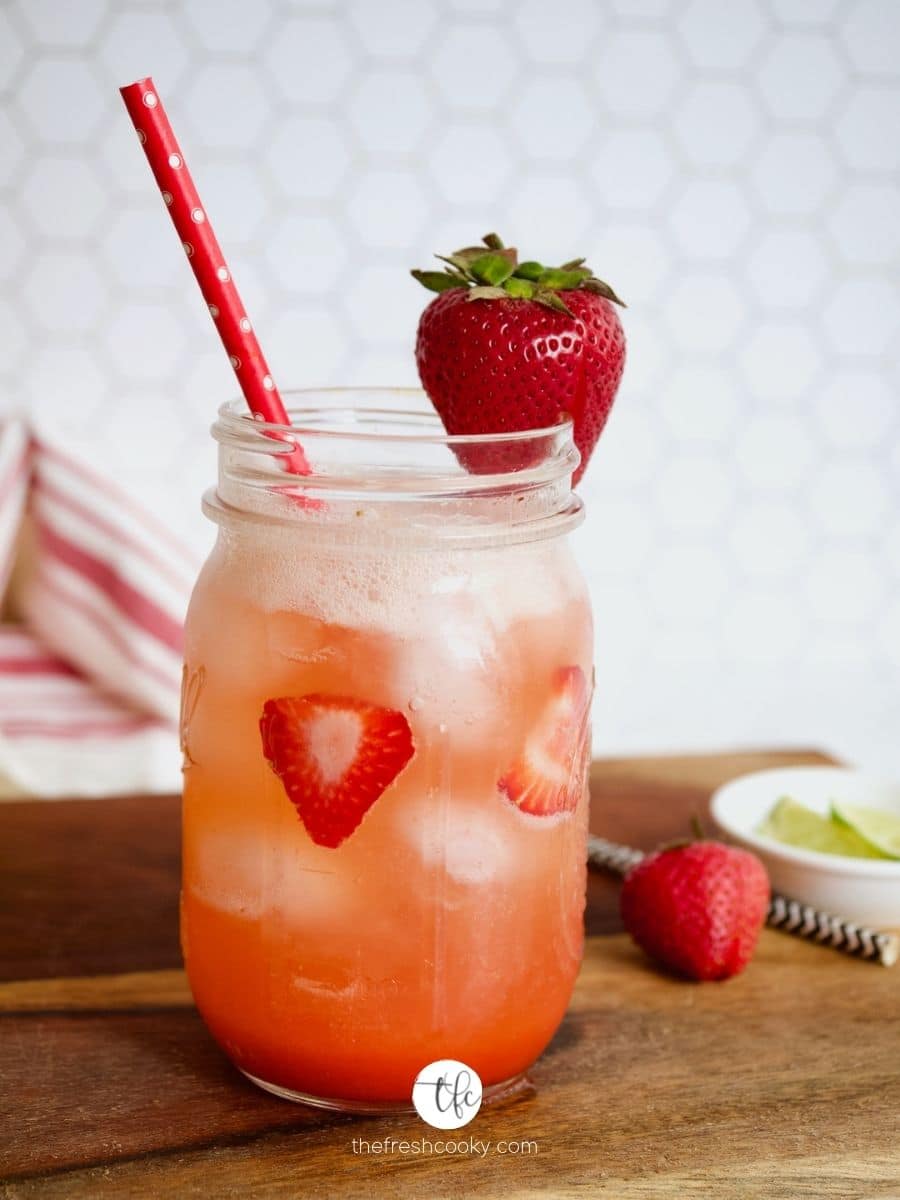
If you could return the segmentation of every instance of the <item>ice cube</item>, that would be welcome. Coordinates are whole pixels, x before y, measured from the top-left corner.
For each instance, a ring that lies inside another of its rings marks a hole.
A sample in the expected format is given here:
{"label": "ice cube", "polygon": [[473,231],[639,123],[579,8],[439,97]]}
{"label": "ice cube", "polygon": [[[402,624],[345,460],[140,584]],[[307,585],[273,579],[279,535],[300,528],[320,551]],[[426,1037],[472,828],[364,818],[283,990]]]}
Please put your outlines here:
{"label": "ice cube", "polygon": [[322,848],[310,846],[299,824],[296,839],[285,839],[281,829],[266,831],[248,825],[227,830],[208,830],[195,839],[195,845],[186,847],[186,875],[191,890],[201,901],[252,920],[276,911],[291,922],[315,923],[345,919],[353,901],[353,890],[333,860],[322,860]]}
{"label": "ice cube", "polygon": [[393,704],[414,714],[420,723],[435,728],[443,725],[458,746],[486,745],[495,739],[497,727],[504,720],[497,679],[501,677],[498,648],[494,630],[475,599],[466,593],[440,597],[426,624],[414,631],[414,636],[393,641],[393,659],[386,682]]}
{"label": "ice cube", "polygon": [[504,810],[499,796],[477,799],[450,798],[444,801],[433,795],[413,809],[407,805],[399,816],[404,834],[429,871],[443,870],[455,884],[474,887],[495,883],[509,877],[516,870],[515,837],[510,825],[510,814]]}
{"label": "ice cube", "polygon": [[186,840],[184,851],[184,871],[186,887],[196,898],[213,907],[250,919],[258,919],[264,908],[262,889],[264,851],[261,839],[250,830],[244,828],[224,830],[209,829]]}
{"label": "ice cube", "polygon": [[269,612],[266,617],[266,632],[269,651],[274,661],[285,660],[289,663],[311,664],[326,662],[334,658],[336,652],[334,627],[315,617],[287,611]]}

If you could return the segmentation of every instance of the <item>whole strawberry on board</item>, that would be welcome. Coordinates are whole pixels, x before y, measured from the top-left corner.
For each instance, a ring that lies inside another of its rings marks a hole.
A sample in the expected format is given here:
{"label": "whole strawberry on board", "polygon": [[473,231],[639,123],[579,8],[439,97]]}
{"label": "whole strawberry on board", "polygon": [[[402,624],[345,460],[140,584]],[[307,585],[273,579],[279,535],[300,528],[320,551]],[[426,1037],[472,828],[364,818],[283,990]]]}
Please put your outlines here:
{"label": "whole strawberry on board", "polygon": [[[448,265],[442,270],[411,272],[427,289],[439,293],[422,314],[417,332],[416,359],[421,382],[450,435],[498,433],[550,427],[564,415],[571,416],[581,460],[573,481],[580,479],[612,407],[625,364],[625,336],[614,306],[623,304],[613,290],[578,259],[552,268],[533,260],[519,262],[516,249],[505,247],[497,234],[487,234],[481,246],[467,247],[439,259]],[[462,447],[458,455],[471,472],[482,473],[529,464],[506,461],[496,449]]]}
{"label": "whole strawberry on board", "polygon": [[621,915],[627,932],[648,955],[674,971],[695,980],[721,980],[741,972],[753,956],[771,899],[769,880],[762,862],[753,854],[712,840],[699,840],[662,849],[644,858],[627,874],[620,896]]}

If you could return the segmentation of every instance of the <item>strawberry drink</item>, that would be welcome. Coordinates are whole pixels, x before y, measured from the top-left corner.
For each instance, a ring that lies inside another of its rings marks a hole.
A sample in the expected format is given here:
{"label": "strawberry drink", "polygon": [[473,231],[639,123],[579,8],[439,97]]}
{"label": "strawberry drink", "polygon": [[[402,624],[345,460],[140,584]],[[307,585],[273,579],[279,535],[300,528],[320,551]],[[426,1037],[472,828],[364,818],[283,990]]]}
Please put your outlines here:
{"label": "strawberry drink", "polygon": [[[460,1060],[480,1076],[486,1097],[508,1088],[541,1054],[563,1018],[580,964],[586,875],[587,781],[593,643],[589,600],[565,538],[583,511],[572,490],[604,425],[621,378],[625,347],[614,294],[579,258],[556,268],[520,258],[494,234],[413,275],[436,295],[421,316],[416,346],[422,393],[298,393],[287,424],[254,420],[235,403],[222,407],[214,432],[220,446],[218,484],[204,502],[220,533],[193,594],[187,624],[181,729],[185,770],[182,941],[191,988],[208,1027],[235,1064],[260,1086],[294,1100],[355,1112],[408,1110],[417,1073],[438,1059]],[[304,473],[285,478],[302,445]]]}
{"label": "strawberry drink", "polygon": [[153,81],[144,77],[120,91],[247,404],[224,404],[213,432],[220,445],[218,482],[204,506],[220,533],[193,592],[188,615],[180,724],[184,768],[182,946],[193,995],[209,1029],[233,1061],[254,1083],[286,1098],[352,1112],[409,1110],[418,1072],[439,1060],[458,1059],[479,1075],[486,1097],[510,1086],[540,1055],[563,1017],[580,964],[585,893],[589,716],[593,680],[590,606],[564,536],[581,520],[581,504],[571,493],[605,423],[621,377],[625,345],[612,291],[579,258],[556,268],[520,258],[494,234],[441,260],[445,268],[412,274],[436,295],[420,319],[415,358],[431,411],[404,412],[395,395],[306,394],[289,410],[271,376]]}
{"label": "strawberry drink", "polygon": [[[291,448],[229,404],[213,430],[220,444],[219,484],[204,505],[219,527],[217,543],[197,583],[188,615],[182,727],[185,772],[182,940],[191,987],[208,1028],[239,1068],[263,1087],[294,1099],[354,1111],[407,1109],[416,1073],[435,1059],[455,1058],[476,1069],[489,1096],[523,1074],[550,1041],[569,1002],[582,952],[592,649],[590,603],[564,536],[580,519],[582,507],[569,488],[577,460],[570,423],[494,437],[448,438],[434,414],[388,411],[396,395],[334,393],[294,397],[293,422],[312,469],[288,488],[277,458]],[[465,458],[490,451],[504,465],[490,474],[470,475]],[[406,394],[398,402],[423,408],[421,396]]]}

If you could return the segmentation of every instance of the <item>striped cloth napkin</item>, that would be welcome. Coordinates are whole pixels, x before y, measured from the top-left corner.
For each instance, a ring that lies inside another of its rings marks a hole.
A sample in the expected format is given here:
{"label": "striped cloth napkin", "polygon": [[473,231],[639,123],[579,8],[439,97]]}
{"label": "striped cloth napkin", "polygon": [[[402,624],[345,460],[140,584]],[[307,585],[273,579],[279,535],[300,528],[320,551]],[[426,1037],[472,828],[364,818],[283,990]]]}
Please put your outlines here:
{"label": "striped cloth napkin", "polygon": [[43,797],[176,790],[180,785],[177,719],[182,663],[182,620],[198,564],[197,555],[123,491],[66,452],[39,437],[21,420],[10,420],[0,431],[0,585],[5,593],[12,579],[18,626],[0,626],[0,794],[25,793]]}

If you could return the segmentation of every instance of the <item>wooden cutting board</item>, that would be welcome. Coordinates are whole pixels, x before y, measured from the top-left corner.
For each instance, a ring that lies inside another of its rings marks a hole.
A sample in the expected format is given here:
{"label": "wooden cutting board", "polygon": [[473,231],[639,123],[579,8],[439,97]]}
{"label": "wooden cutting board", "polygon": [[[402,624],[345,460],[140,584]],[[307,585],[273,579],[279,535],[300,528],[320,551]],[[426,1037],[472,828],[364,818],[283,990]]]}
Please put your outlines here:
{"label": "wooden cutting board", "polygon": [[[337,1197],[630,1197],[853,1198],[900,1197],[900,969],[887,970],[768,931],[746,974],[723,984],[694,985],[668,978],[651,967],[618,929],[613,880],[591,877],[586,960],[567,1019],[532,1075],[533,1087],[500,1106],[486,1107],[465,1130],[442,1135],[414,1118],[348,1119],[297,1107],[266,1096],[242,1080],[212,1044],[191,1005],[177,949],[177,799],[130,799],[0,805],[0,1192],[3,1197]],[[813,752],[600,761],[592,771],[595,831],[645,848],[682,831],[689,812],[703,811],[711,789],[742,771],[786,763],[828,761]],[[430,1153],[421,1140],[481,1143],[467,1153]]]}

